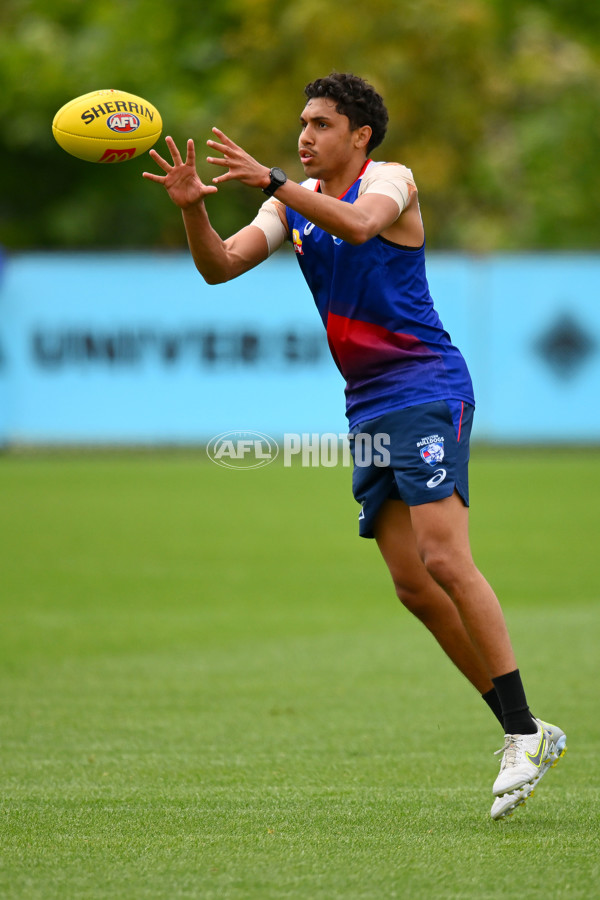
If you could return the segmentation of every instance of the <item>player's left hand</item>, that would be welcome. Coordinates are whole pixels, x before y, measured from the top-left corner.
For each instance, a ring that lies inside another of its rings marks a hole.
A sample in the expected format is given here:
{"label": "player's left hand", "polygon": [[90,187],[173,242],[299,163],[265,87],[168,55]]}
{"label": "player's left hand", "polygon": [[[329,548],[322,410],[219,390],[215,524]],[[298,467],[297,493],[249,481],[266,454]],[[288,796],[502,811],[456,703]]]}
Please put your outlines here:
{"label": "player's left hand", "polygon": [[207,162],[227,169],[227,172],[212,179],[214,185],[231,180],[235,180],[252,187],[266,187],[270,182],[270,169],[261,164],[235,143],[216,127],[211,130],[220,140],[208,140],[207,145],[212,149],[224,155],[220,157],[207,157]]}

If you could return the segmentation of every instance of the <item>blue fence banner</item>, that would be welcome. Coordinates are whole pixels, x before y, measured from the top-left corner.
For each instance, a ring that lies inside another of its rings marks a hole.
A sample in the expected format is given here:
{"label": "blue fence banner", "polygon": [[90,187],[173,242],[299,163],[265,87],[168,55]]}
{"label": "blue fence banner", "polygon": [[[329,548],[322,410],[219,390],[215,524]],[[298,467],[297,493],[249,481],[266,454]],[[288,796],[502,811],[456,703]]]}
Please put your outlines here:
{"label": "blue fence banner", "polygon": [[[345,432],[343,381],[330,356],[321,322],[293,255],[282,252],[253,271],[223,286],[206,286],[187,254],[35,254],[12,255],[5,259],[0,286],[0,441],[5,444],[196,444],[229,430],[257,431],[278,437],[286,433]],[[469,362],[478,401],[473,437],[494,442],[600,442],[600,408],[596,394],[600,379],[600,255],[511,254],[476,257],[431,253],[428,266],[430,286],[443,323]]]}

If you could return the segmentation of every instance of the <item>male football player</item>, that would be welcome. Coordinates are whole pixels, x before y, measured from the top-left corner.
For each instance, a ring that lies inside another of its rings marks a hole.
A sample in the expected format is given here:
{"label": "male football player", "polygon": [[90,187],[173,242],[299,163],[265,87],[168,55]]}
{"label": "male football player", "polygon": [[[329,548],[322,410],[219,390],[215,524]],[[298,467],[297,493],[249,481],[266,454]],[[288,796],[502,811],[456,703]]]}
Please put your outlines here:
{"label": "male football player", "polygon": [[[412,171],[397,163],[372,161],[371,153],[384,138],[389,116],[381,97],[368,83],[355,75],[335,73],[307,84],[305,105],[300,117],[299,155],[307,180],[295,183],[280,168],[263,165],[216,127],[208,145],[215,154],[206,161],[226,170],[204,185],[196,170],[194,141],[188,140],[185,161],[171,137],[166,137],[172,164],[151,149],[150,154],[165,174],[144,173],[145,178],[164,185],[174,203],[181,208],[191,254],[207,284],[224,283],[258,265],[289,239],[325,326],[332,355],[346,382],[346,409],[351,435],[386,435],[389,439],[389,465],[354,465],[353,492],[360,505],[359,534],[376,540],[402,603],[424,623],[456,666],[481,693],[506,733],[500,772],[493,786],[492,818],[502,819],[527,800],[542,776],[566,751],[564,731],[531,715],[500,604],[472,559],[468,533],[468,459],[474,397],[467,365],[441,323],[430,296],[425,269],[425,237]],[[250,224],[224,241],[212,227],[203,201],[230,179],[269,195]]]}

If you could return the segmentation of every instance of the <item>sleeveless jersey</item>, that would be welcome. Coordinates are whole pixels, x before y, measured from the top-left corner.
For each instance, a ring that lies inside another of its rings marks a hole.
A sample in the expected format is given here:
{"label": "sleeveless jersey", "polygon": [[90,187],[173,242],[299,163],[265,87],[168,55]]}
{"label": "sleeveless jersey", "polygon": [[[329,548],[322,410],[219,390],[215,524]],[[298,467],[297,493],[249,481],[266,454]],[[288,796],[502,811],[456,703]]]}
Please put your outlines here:
{"label": "sleeveless jersey", "polygon": [[[287,219],[298,261],[326,329],[331,353],[346,382],[346,411],[350,428],[391,411],[433,401],[454,399],[474,405],[472,385],[465,361],[445,330],[434,307],[426,278],[424,246],[415,250],[403,248],[377,236],[360,245],[352,245],[320,229],[297,212],[287,208]],[[340,199],[351,204],[357,199],[362,177],[370,164],[370,160],[356,181]]]}

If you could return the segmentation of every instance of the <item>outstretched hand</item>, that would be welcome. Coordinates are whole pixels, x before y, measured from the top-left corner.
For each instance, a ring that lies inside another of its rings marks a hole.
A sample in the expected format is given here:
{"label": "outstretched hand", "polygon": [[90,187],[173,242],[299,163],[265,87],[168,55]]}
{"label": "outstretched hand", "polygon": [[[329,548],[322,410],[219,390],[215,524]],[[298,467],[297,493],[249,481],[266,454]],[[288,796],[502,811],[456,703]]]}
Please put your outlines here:
{"label": "outstretched hand", "polygon": [[211,130],[220,140],[208,140],[207,145],[212,149],[224,155],[220,157],[207,157],[207,163],[226,168],[227,172],[212,179],[214,185],[230,180],[236,180],[251,187],[266,187],[270,182],[269,168],[261,164],[235,143],[216,127]]}
{"label": "outstretched hand", "polygon": [[174,140],[168,135],[165,140],[173,160],[172,165],[159,155],[156,150],[152,149],[148,152],[152,158],[166,174],[158,175],[148,172],[143,173],[143,178],[162,184],[167,191],[172,201],[183,210],[198,203],[208,194],[215,193],[218,189],[213,185],[205,185],[198,175],[196,168],[195,147],[192,139],[187,140],[187,155],[184,163]]}

